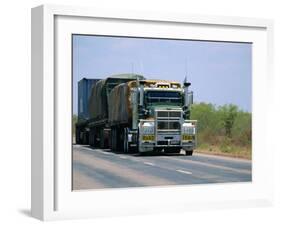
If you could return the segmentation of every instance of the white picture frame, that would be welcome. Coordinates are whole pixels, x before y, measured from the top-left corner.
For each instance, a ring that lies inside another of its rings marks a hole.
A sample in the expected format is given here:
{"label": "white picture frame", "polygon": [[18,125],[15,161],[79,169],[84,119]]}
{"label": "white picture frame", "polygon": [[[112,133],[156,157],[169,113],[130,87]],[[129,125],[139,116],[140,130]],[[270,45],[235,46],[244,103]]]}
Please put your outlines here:
{"label": "white picture frame", "polygon": [[[273,150],[269,149],[268,136],[269,132],[266,123],[271,114],[269,110],[272,103],[271,99],[273,82],[272,64],[273,60],[273,24],[272,20],[245,18],[172,14],[162,14],[150,12],[113,11],[78,7],[50,5],[44,5],[32,9],[32,176],[32,191],[31,210],[32,216],[42,220],[49,220],[103,216],[110,216],[191,210],[198,209],[259,206],[272,204],[273,198],[273,177],[268,177],[273,171]],[[253,42],[253,176],[252,183],[239,183],[164,187],[119,189],[78,192],[71,191],[71,154],[69,150],[71,143],[66,142],[70,139],[71,127],[69,101],[61,101],[70,98],[71,70],[69,66],[71,62],[71,46],[68,39],[70,33],[94,33],[89,28],[94,29],[95,34],[150,37],[167,37],[172,38],[182,35],[182,39]],[[266,92],[259,92],[261,88]],[[257,139],[264,136],[266,139]]]}

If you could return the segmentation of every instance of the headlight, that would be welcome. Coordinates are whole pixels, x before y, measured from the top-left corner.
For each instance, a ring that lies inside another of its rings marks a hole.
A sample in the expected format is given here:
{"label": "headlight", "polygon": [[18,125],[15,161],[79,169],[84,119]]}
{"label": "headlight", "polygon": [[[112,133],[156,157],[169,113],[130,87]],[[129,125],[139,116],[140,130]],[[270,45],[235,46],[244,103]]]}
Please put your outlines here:
{"label": "headlight", "polygon": [[194,135],[196,134],[196,130],[195,126],[190,123],[184,123],[182,127],[182,132],[183,134]]}
{"label": "headlight", "polygon": [[154,122],[152,121],[150,122],[144,122],[141,127],[141,130],[143,134],[154,134]]}

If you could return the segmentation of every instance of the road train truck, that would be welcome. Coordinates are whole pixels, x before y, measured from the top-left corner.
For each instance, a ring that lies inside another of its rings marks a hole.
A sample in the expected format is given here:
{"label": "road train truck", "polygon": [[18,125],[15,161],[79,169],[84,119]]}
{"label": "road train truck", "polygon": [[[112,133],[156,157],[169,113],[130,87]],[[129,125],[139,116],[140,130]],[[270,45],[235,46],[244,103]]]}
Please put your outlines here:
{"label": "road train truck", "polygon": [[[136,74],[122,74],[113,76],[100,80],[94,80],[88,94],[88,117],[79,117],[79,110],[78,113],[78,121],[76,125],[76,143],[81,144],[89,144],[92,146],[102,148],[111,148],[112,151],[123,152],[138,151],[140,154],[158,152],[177,153],[184,149],[186,155],[191,155],[196,146],[196,120],[190,120],[190,109],[193,102],[193,92],[189,91],[190,83],[185,80],[182,86],[179,82],[163,80],[155,80],[145,79],[144,76]],[[78,95],[78,99],[87,99]]]}

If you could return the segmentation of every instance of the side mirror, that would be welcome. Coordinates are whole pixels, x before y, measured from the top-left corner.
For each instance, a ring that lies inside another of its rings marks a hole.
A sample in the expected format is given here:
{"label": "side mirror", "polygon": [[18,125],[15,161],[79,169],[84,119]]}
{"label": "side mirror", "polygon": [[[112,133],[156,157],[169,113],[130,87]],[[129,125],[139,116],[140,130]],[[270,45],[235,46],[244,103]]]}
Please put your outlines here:
{"label": "side mirror", "polygon": [[187,99],[187,106],[189,106],[193,104],[193,92],[191,91],[192,92],[188,92]]}

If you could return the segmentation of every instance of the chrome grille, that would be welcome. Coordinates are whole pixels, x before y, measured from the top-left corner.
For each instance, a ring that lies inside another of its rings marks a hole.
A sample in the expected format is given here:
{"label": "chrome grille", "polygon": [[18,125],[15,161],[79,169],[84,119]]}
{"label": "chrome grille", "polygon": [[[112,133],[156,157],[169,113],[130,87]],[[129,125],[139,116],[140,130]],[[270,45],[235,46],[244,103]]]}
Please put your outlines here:
{"label": "chrome grille", "polygon": [[174,118],[175,117],[176,118],[180,118],[181,116],[181,112],[176,112],[170,111],[172,112],[167,112],[169,113],[169,117]]}
{"label": "chrome grille", "polygon": [[169,117],[169,113],[167,112],[162,111],[158,111],[158,117],[160,118],[161,116],[161,118],[165,117]]}
{"label": "chrome grille", "polygon": [[157,118],[181,118],[181,113],[183,112],[179,111],[157,111]]}
{"label": "chrome grille", "polygon": [[164,132],[162,131],[167,131],[171,130],[176,131],[180,131],[181,129],[181,121],[182,112],[180,111],[157,111],[157,131]]}
{"label": "chrome grille", "polygon": [[180,130],[181,126],[180,128],[180,122],[178,121],[165,121],[159,120],[157,125],[157,129],[160,130],[171,130],[169,129],[176,130]]}

